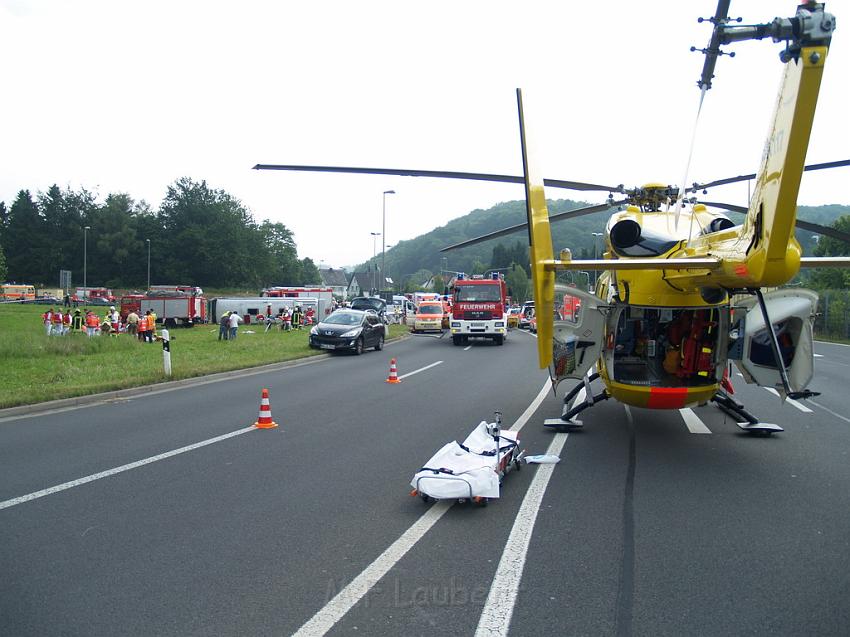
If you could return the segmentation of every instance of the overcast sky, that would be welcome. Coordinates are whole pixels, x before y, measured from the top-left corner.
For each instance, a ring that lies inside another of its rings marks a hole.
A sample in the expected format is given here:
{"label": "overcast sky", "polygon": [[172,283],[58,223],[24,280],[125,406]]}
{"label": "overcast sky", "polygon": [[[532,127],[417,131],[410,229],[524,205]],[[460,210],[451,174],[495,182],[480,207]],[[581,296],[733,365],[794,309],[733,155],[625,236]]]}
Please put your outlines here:
{"label": "overcast sky", "polygon": [[[3,95],[0,199],[10,205],[18,190],[44,191],[53,183],[100,193],[125,192],[157,208],[169,184],[182,175],[204,180],[240,199],[256,217],[284,223],[294,232],[300,255],[331,266],[353,265],[373,255],[373,232],[382,232],[382,192],[387,189],[386,244],[411,239],[472,210],[523,197],[521,186],[379,176],[318,175],[250,170],[256,163],[345,165],[521,174],[514,88],[523,88],[527,123],[537,142],[538,162],[545,177],[634,186],[649,182],[682,183],[699,97],[698,80],[704,57],[688,48],[707,44],[711,28],[695,19],[714,14],[712,0],[557,2],[289,2],[0,0],[0,48]],[[719,59],[714,83],[703,108],[688,182],[756,172],[781,72],[780,45],[764,41],[733,44],[736,57]],[[826,68],[808,155],[809,164],[850,158],[850,52],[850,16],[839,13],[847,5],[832,1],[838,24]],[[850,203],[850,167],[805,176],[800,204]],[[731,13],[749,23],[794,15],[796,1],[733,1]],[[710,198],[746,204],[745,184],[713,190]],[[599,202],[607,195],[553,190],[547,196]]]}

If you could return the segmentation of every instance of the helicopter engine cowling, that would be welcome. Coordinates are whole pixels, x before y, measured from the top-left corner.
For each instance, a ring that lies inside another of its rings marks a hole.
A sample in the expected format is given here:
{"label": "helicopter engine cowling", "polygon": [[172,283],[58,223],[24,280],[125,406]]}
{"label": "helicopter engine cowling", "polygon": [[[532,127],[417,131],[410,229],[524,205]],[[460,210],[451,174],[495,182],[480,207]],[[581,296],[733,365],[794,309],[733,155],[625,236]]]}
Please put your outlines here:
{"label": "helicopter engine cowling", "polygon": [[716,215],[707,226],[702,234],[708,234],[721,231],[726,230],[735,226],[733,221],[724,215]]}
{"label": "helicopter engine cowling", "polygon": [[625,218],[618,221],[611,226],[609,233],[611,245],[617,256],[634,257],[659,256],[667,252],[677,245],[678,241],[673,237],[662,235],[656,231],[646,230],[634,219]]}

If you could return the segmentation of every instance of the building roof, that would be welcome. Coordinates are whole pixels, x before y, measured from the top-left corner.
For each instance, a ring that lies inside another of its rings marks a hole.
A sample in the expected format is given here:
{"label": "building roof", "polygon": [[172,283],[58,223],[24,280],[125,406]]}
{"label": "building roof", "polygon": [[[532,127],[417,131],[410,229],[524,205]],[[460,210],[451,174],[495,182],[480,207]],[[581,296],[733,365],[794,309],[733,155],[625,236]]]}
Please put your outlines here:
{"label": "building roof", "polygon": [[341,269],[328,268],[319,270],[322,281],[324,285],[334,287],[347,287],[349,283],[347,273]]}

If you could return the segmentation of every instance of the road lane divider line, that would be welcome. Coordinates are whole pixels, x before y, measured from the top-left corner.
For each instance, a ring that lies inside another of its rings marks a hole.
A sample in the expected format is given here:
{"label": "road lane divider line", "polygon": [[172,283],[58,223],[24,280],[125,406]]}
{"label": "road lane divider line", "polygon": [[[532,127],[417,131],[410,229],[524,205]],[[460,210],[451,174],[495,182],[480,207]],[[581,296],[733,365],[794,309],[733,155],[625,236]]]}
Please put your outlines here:
{"label": "road lane divider line", "polygon": [[[785,401],[792,405],[796,408],[802,412],[807,413],[813,413],[813,410],[796,400],[786,397]],[[778,391],[774,388],[770,387],[762,387],[767,391],[773,394],[778,397],[780,395]]]}
{"label": "road lane divider line", "polygon": [[258,429],[254,425],[164,453],[94,474],[5,501],[0,502],[0,510],[43,497],[104,478],[137,468],[212,444]]}
{"label": "road lane divider line", "polygon": [[809,400],[810,403],[832,415],[850,424],[850,419],[812,400]]}
{"label": "road lane divider line", "polygon": [[471,349],[472,347],[471,343],[470,345],[469,345],[463,349],[463,351],[467,351]]}
{"label": "road lane divider line", "polygon": [[438,361],[431,364],[398,377],[399,380],[409,377],[413,375],[429,369],[443,363],[443,361]]}
{"label": "road lane divider line", "polygon": [[[293,637],[320,637],[324,635],[380,581],[451,507],[455,500],[442,500],[433,505],[373,562],[312,617],[300,627]],[[549,391],[550,381],[547,379],[539,393],[510,428],[511,431],[520,431],[537,409]]]}
{"label": "road lane divider line", "polygon": [[423,514],[420,518],[349,584],[344,588],[297,631],[293,637],[318,637],[326,634],[359,600],[363,598],[374,585],[403,557],[452,506],[454,501],[445,500],[436,503]]}
{"label": "road lane divider line", "polygon": [[[475,632],[475,637],[507,636],[518,593],[533,530],[546,489],[556,464],[540,464],[524,498],[509,536]],[[556,433],[545,454],[559,455],[567,440],[569,433]]]}
{"label": "road lane divider line", "polygon": [[690,433],[695,434],[711,434],[711,431],[691,408],[684,408],[679,410],[680,413]]}

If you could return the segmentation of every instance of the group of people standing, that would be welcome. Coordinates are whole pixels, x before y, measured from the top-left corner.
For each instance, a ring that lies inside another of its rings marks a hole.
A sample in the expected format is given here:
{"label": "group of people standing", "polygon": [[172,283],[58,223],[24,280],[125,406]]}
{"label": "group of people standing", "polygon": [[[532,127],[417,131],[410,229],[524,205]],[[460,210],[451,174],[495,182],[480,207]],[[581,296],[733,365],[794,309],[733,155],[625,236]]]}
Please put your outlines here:
{"label": "group of people standing", "polygon": [[143,317],[133,311],[128,315],[126,321],[122,322],[120,314],[112,305],[104,316],[100,317],[92,310],[86,309],[84,315],[78,307],[71,313],[70,309],[64,312],[61,308],[57,310],[52,308],[41,315],[47,336],[62,336],[72,333],[85,333],[90,337],[106,334],[117,335],[121,333],[137,335],[140,341],[154,342],[156,327],[156,314],[149,309]]}

